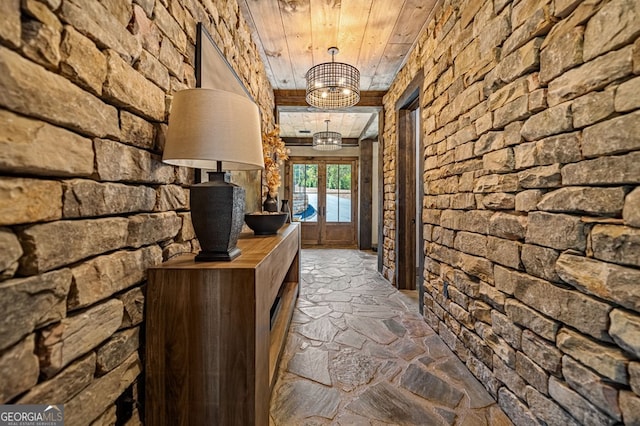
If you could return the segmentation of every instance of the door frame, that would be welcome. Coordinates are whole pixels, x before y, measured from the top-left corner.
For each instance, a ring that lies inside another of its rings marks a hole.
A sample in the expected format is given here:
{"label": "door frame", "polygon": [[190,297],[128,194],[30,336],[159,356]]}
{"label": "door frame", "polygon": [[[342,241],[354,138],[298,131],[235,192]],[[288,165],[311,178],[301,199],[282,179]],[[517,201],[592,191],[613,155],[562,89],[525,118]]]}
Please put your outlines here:
{"label": "door frame", "polygon": [[384,154],[385,142],[383,137],[384,133],[384,111],[380,111],[378,114],[378,168],[377,172],[378,188],[379,195],[377,208],[378,210],[378,224],[377,253],[377,264],[379,273],[383,275],[384,267],[384,240],[385,236],[384,229],[384,215],[385,211],[384,204],[385,199],[384,182],[385,178],[384,169]]}
{"label": "door frame", "polygon": [[[422,137],[423,133],[422,118],[415,113],[416,108],[420,112],[423,75],[422,69],[407,87],[396,103],[396,209],[396,233],[395,237],[396,257],[395,282],[398,289],[419,290],[419,310],[423,310],[423,299],[424,239],[422,233],[422,221],[417,212],[422,210],[422,203],[424,192],[418,193],[423,185],[415,185],[423,183],[423,158],[417,158],[416,152],[424,153]],[[415,253],[418,245],[423,248],[419,253]]]}

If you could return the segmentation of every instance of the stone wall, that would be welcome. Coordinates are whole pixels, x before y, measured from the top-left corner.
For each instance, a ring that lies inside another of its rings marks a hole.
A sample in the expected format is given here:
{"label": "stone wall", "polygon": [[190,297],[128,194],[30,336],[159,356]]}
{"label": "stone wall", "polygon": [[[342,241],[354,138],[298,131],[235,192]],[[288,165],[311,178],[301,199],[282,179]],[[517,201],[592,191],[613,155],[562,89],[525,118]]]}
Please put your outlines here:
{"label": "stone wall", "polygon": [[394,276],[395,210],[395,103],[412,79],[424,69],[421,97],[424,156],[425,319],[483,383],[516,425],[547,424],[640,424],[640,134],[640,3],[633,0],[466,0],[444,0],[385,99],[384,166],[384,273],[390,279]]}
{"label": "stone wall", "polygon": [[196,23],[202,21],[261,107],[264,129],[273,128],[273,94],[259,56],[235,0],[4,0],[0,1],[0,265],[0,403],[65,403],[66,424],[105,424],[138,422],[143,361],[142,332],[146,269],[178,253],[194,251],[198,248],[190,221],[188,185],[192,182],[192,171],[162,164],[163,139],[172,92],[196,86],[194,70]]}

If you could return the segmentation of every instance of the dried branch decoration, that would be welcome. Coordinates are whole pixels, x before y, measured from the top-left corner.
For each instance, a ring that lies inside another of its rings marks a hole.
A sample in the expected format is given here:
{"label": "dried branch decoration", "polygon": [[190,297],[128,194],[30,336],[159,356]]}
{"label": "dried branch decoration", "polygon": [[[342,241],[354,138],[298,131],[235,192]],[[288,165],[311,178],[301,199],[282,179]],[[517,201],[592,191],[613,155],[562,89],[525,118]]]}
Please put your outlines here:
{"label": "dried branch decoration", "polygon": [[270,194],[275,197],[281,184],[280,165],[289,158],[289,151],[286,147],[284,142],[279,136],[280,130],[277,125],[273,130],[267,133],[263,133],[262,137],[264,161],[265,165],[265,177],[266,185]]}

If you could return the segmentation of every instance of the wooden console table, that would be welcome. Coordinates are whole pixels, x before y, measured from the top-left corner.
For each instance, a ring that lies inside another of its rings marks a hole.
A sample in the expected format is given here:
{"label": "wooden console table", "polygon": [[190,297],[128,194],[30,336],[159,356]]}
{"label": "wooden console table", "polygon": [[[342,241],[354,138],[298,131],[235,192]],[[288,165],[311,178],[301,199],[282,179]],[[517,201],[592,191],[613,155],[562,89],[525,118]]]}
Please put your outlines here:
{"label": "wooden console table", "polygon": [[[183,255],[150,269],[146,300],[146,383],[145,424],[150,425],[269,425],[270,390],[275,381],[278,362],[285,340],[298,291],[300,272],[300,228],[298,224],[288,224],[273,236],[258,237],[251,234],[241,235],[237,245],[242,251],[242,255],[230,262],[193,262],[194,255]],[[274,320],[269,317],[275,300],[279,301]]]}

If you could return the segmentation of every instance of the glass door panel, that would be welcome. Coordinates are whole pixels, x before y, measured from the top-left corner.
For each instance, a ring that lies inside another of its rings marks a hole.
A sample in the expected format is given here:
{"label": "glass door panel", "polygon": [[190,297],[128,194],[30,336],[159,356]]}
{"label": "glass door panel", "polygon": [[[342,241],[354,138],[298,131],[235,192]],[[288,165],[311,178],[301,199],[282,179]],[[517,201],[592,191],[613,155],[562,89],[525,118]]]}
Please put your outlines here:
{"label": "glass door panel", "polygon": [[320,239],[322,222],[322,206],[320,203],[322,199],[321,191],[324,187],[319,185],[322,179],[321,172],[322,172],[321,165],[317,163],[297,162],[292,162],[290,172],[291,191],[290,195],[293,220],[301,222],[301,240],[303,245],[317,245],[321,243]]}
{"label": "glass door panel", "polygon": [[326,164],[326,222],[335,222],[348,223],[352,221],[351,195],[352,179],[352,172],[350,164]]}
{"label": "glass door panel", "polygon": [[293,164],[293,200],[292,209],[294,218],[302,222],[318,222],[318,164]]}

